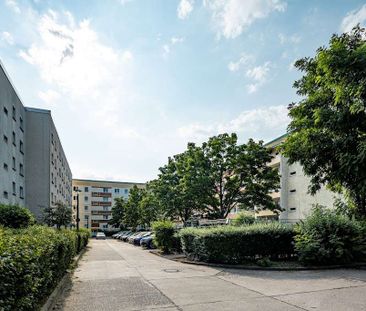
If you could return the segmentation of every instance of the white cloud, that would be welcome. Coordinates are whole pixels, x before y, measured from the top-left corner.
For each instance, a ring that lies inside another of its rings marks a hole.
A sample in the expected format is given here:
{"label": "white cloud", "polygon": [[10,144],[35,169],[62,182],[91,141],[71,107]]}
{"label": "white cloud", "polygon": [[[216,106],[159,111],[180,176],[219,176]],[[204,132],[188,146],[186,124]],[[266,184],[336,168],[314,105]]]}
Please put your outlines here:
{"label": "white cloud", "polygon": [[[226,132],[230,133],[234,132],[244,139],[251,137],[258,139],[262,139],[267,140],[272,138],[277,135],[283,134],[289,122],[288,112],[286,106],[282,105],[274,106],[258,108],[241,112],[236,118],[224,123],[206,125],[199,123],[193,123],[178,129],[178,132],[180,136],[188,140],[198,142],[202,142],[206,140],[211,136]],[[259,131],[263,136],[259,137]]]}
{"label": "white cloud", "polygon": [[193,9],[194,0],[181,0],[177,8],[177,14],[180,19],[186,19],[191,13]]}
{"label": "white cloud", "polygon": [[171,40],[171,42],[173,45],[178,43],[182,43],[184,40],[184,38],[182,37],[172,37]]}
{"label": "white cloud", "polygon": [[290,43],[297,44],[301,42],[301,37],[299,35],[295,34],[291,35],[292,36],[287,36],[282,33],[281,32],[278,36],[281,44]]}
{"label": "white cloud", "polygon": [[363,26],[366,19],[366,4],[365,4],[358,10],[354,10],[350,12],[348,12],[346,16],[342,20],[340,28],[341,32],[350,32],[354,26],[355,26],[359,23]]}
{"label": "white cloud", "polygon": [[0,34],[0,40],[5,42],[10,45],[13,45],[14,43],[14,39],[12,35],[8,32],[5,31]]}
{"label": "white cloud", "polygon": [[57,92],[51,89],[50,89],[46,91],[39,91],[38,94],[39,98],[47,104],[50,105],[54,105],[60,97],[60,94]]}
{"label": "white cloud", "polygon": [[15,13],[20,14],[21,12],[20,8],[18,4],[15,0],[6,0],[5,3],[8,7],[12,9]]}
{"label": "white cloud", "polygon": [[251,55],[244,53],[242,53],[238,61],[235,62],[231,61],[228,65],[228,69],[233,72],[238,71],[241,67],[246,65],[254,60],[254,57]]}
{"label": "white cloud", "polygon": [[286,8],[286,2],[279,0],[204,0],[204,6],[208,8],[212,11],[212,16],[218,36],[223,36],[227,38],[234,38],[238,36],[256,20],[267,17],[273,11],[283,12]]}
{"label": "white cloud", "polygon": [[169,43],[167,43],[162,46],[163,52],[163,56],[166,57],[170,54],[174,45],[179,44],[184,42],[184,38],[182,37],[172,37],[169,41]]}
{"label": "white cloud", "polygon": [[253,93],[257,91],[259,87],[263,85],[268,79],[268,74],[270,70],[271,64],[270,62],[266,62],[262,65],[251,68],[247,70],[246,75],[248,78],[252,79],[252,83],[247,84],[247,88],[249,93]]}

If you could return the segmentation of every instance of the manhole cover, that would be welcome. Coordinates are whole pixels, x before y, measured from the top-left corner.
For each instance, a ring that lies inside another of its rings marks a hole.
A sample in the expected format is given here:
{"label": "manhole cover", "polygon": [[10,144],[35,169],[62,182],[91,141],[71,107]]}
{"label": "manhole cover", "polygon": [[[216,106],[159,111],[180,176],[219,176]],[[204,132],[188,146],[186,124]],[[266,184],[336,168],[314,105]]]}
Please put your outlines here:
{"label": "manhole cover", "polygon": [[181,271],[177,269],[176,269],[165,269],[162,271],[169,273],[176,273]]}

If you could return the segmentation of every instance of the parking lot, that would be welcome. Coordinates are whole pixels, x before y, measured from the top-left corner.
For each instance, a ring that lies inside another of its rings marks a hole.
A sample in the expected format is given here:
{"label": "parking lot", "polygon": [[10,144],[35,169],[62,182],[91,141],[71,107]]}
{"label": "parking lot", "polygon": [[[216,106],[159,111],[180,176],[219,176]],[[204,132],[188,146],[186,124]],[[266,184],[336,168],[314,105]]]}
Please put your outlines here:
{"label": "parking lot", "polygon": [[183,264],[165,259],[133,245],[116,240],[96,240],[92,239],[88,250],[79,263],[72,280],[57,304],[56,310],[211,310],[333,310],[366,310],[366,270],[338,270],[282,272],[276,271],[256,271],[229,269],[222,269]]}

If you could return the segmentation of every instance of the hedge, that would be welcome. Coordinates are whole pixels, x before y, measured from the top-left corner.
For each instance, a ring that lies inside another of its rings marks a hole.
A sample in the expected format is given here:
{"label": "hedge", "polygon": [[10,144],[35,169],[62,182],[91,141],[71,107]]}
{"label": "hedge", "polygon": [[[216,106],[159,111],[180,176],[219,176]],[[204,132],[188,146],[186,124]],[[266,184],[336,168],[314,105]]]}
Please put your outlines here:
{"label": "hedge", "polygon": [[337,214],[333,211],[316,207],[307,218],[295,227],[296,234],[295,241],[295,247],[301,262],[307,265],[312,264],[319,265],[344,264],[359,261],[366,261],[366,229],[365,224],[352,219],[346,216]]}
{"label": "hedge", "polygon": [[180,231],[182,250],[189,259],[207,262],[236,264],[244,262],[248,260],[255,260],[268,257],[272,259],[287,258],[294,256],[294,245],[293,241],[294,235],[294,231],[292,227],[276,223],[271,223],[267,224],[256,224],[238,227],[230,226],[223,226],[211,228],[186,228]]}
{"label": "hedge", "polygon": [[37,310],[65,273],[77,252],[87,244],[89,235],[88,230],[81,230],[79,234],[73,230],[58,230],[42,226],[33,226],[25,229],[10,229],[0,228],[0,310]]}
{"label": "hedge", "polygon": [[154,235],[154,245],[165,253],[170,253],[173,251],[180,251],[180,239],[176,232],[175,233],[175,228],[173,222],[166,220],[161,221],[157,221],[152,224]]}
{"label": "hedge", "polygon": [[0,226],[2,226],[12,228],[24,228],[29,226],[30,225],[34,224],[35,220],[35,219],[32,213],[27,209],[23,207],[16,205],[10,205],[0,204]]}

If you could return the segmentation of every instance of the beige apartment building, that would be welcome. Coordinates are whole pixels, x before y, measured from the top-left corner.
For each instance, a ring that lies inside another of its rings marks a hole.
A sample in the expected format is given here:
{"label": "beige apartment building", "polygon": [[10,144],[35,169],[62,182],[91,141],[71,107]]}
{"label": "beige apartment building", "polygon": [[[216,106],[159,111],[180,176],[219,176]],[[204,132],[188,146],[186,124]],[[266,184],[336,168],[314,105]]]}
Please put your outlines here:
{"label": "beige apartment building", "polygon": [[127,199],[129,195],[130,189],[136,186],[143,189],[146,185],[143,183],[123,182],[113,181],[91,180],[83,179],[73,179],[72,183],[73,187],[72,205],[73,207],[73,222],[76,223],[77,201],[77,195],[79,195],[79,211],[80,227],[88,228],[94,231],[102,230],[103,231],[107,231],[115,229],[109,222],[112,217],[112,206],[113,208],[115,198],[122,198]]}

